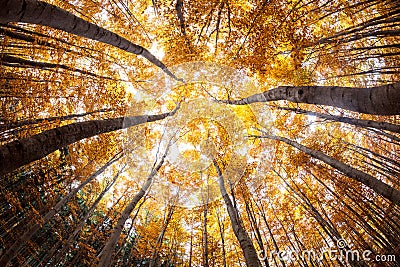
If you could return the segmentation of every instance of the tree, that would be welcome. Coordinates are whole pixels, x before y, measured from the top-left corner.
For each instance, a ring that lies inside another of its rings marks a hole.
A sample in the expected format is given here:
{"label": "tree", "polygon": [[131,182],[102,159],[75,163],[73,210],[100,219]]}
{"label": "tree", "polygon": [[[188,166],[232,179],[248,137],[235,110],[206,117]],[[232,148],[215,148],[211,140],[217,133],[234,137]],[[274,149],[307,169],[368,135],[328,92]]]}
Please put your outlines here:
{"label": "tree", "polygon": [[[400,241],[400,208],[398,204],[400,165],[399,104],[399,4],[391,0],[342,0],[306,1],[256,0],[164,1],[126,0],[98,1],[88,0],[70,1],[0,0],[0,156],[0,170],[8,169],[0,177],[0,265],[11,266],[159,266],[314,266],[372,266],[382,254],[388,259],[378,263],[383,267],[397,266],[398,245]],[[159,141],[175,137],[159,170],[154,174],[164,152]],[[119,132],[129,120],[128,115],[133,114],[135,126]],[[177,102],[183,102],[179,113],[172,112]],[[369,253],[370,261],[362,258],[364,250]]]}
{"label": "tree", "polygon": [[285,100],[295,103],[302,103],[331,106],[362,113],[382,115],[396,115],[400,114],[399,105],[396,105],[400,99],[400,83],[395,83],[376,87],[364,88],[356,88],[333,86],[281,86],[277,88],[268,90],[260,94],[253,95],[239,100],[217,100],[218,102],[239,105],[245,105],[258,102],[263,102]]}
{"label": "tree", "polygon": [[135,195],[129,204],[127,205],[119,218],[117,223],[113,230],[112,234],[101,252],[100,257],[100,261],[98,266],[110,266],[112,263],[112,256],[117,242],[119,238],[122,231],[124,225],[130,214],[133,210],[139,201],[142,199],[146,192],[150,187],[152,183],[154,177],[161,168],[168,153],[171,144],[171,140],[161,158],[157,164],[155,163],[148,176],[144,184],[141,188],[139,192]]}
{"label": "tree", "polygon": [[169,71],[166,66],[147,50],[140,46],[132,43],[120,36],[89,22],[77,17],[72,14],[53,5],[41,1],[33,0],[3,0],[1,3],[4,8],[0,14],[0,23],[15,22],[24,22],[38,24],[62,30],[74,34],[112,45],[128,52],[143,56],[170,76],[178,81],[178,78]]}
{"label": "tree", "polygon": [[52,217],[59,212],[68,201],[77,194],[77,192],[99,175],[103,172],[110,166],[116,162],[121,159],[122,155],[119,153],[112,158],[104,165],[100,168],[77,187],[71,191],[68,195],[64,196],[54,207],[43,216],[40,223],[34,223],[28,226],[28,227],[24,234],[20,236],[18,240],[16,240],[12,246],[1,256],[0,261],[2,265],[6,266],[10,260],[12,260],[19,251],[19,250],[41,227],[43,225],[49,222]]}
{"label": "tree", "polygon": [[218,174],[218,181],[220,189],[221,194],[224,200],[231,222],[234,233],[239,242],[245,258],[246,262],[246,266],[250,267],[252,266],[256,267],[261,266],[259,259],[253,244],[245,229],[243,228],[243,224],[241,219],[237,210],[234,206],[225,188],[224,181],[221,170],[218,165],[215,159],[213,159],[213,163],[215,167]]}
{"label": "tree", "polygon": [[148,122],[151,122],[164,119],[166,117],[174,115],[179,108],[179,105],[177,108],[170,112],[157,115],[148,115],[125,117],[103,120],[97,120],[75,123],[48,130],[34,136],[6,144],[0,147],[1,170],[0,175],[5,174],[33,161],[37,160],[59,149],[82,139],[113,131],[130,127]]}
{"label": "tree", "polygon": [[265,134],[260,136],[252,136],[258,138],[267,138],[284,142],[316,158],[337,169],[346,175],[362,183],[370,188],[383,197],[395,204],[400,206],[400,192],[393,187],[388,185],[372,176],[368,174],[351,167],[323,153],[309,148],[302,145],[296,142],[283,137]]}

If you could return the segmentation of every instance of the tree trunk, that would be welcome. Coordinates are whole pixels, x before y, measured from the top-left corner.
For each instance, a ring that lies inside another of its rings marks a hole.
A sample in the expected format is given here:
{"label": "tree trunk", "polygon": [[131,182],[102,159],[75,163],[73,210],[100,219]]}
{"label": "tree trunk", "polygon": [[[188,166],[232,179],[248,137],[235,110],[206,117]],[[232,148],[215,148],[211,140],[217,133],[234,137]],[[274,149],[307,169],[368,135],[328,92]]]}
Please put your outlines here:
{"label": "tree trunk", "polygon": [[400,115],[400,83],[395,83],[375,87],[365,88],[342,87],[336,86],[282,86],[238,100],[216,100],[219,102],[238,105],[244,105],[259,102],[267,102],[272,101],[285,100],[296,103],[304,103],[331,106],[353,111],[362,113],[380,115]]}
{"label": "tree trunk", "polygon": [[6,250],[6,252],[1,256],[0,261],[0,266],[6,266],[17,254],[22,246],[29,241],[32,236],[56,214],[60,211],[63,206],[80,190],[87,184],[103,172],[110,166],[117,161],[123,156],[119,153],[111,159],[82,183],[59,201],[51,210],[47,212],[40,222],[34,223],[18,238],[14,242],[12,246]]}
{"label": "tree trunk", "polygon": [[217,208],[216,210],[216,215],[219,229],[222,245],[222,253],[223,263],[223,267],[226,267],[227,265],[226,258],[225,241],[224,232],[225,230],[223,222],[223,219],[220,218],[219,210]]}
{"label": "tree trunk", "polygon": [[203,212],[203,216],[204,220],[203,221],[203,265],[204,267],[208,267],[209,266],[208,259],[208,240],[207,221],[208,207],[209,195],[209,191],[208,178],[207,176],[206,183],[207,189],[205,199],[202,191],[202,199],[204,207]]}
{"label": "tree trunk", "polygon": [[390,123],[381,121],[366,120],[347,117],[343,116],[339,116],[310,111],[296,108],[284,107],[278,107],[278,109],[283,110],[291,111],[295,112],[299,114],[304,114],[324,119],[345,123],[352,125],[357,126],[364,128],[373,128],[381,130],[385,130],[397,133],[400,133],[400,125]]}
{"label": "tree trunk", "polygon": [[311,156],[324,162],[334,168],[338,170],[347,176],[356,180],[357,181],[362,183],[373,190],[376,193],[397,205],[400,206],[400,191],[399,191],[368,174],[353,168],[352,167],[333,158],[319,151],[314,150],[304,146],[296,142],[286,138],[278,136],[268,135],[264,135],[262,136],[258,136],[258,138],[266,138],[281,141],[286,143],[294,147]]}
{"label": "tree trunk", "polygon": [[124,117],[102,120],[95,120],[83,122],[79,122],[48,130],[33,136],[19,140],[13,141],[0,147],[0,176],[10,172],[24,165],[40,159],[57,150],[68,145],[86,138],[95,136],[100,134],[114,131],[149,122],[160,120],[170,116],[174,115],[180,105],[171,112],[155,115],[147,115]]}
{"label": "tree trunk", "polygon": [[[289,177],[293,183],[296,188],[293,188],[278,172],[273,169],[274,173],[281,178],[288,188],[291,189],[294,194],[302,201],[301,206],[310,212],[310,213],[320,225],[325,232],[332,240],[336,242],[343,239],[336,226],[332,223],[327,214],[326,219],[323,216],[311,202],[309,198],[305,195],[293,180]],[[357,261],[350,259],[346,259],[350,265],[354,267],[361,266],[367,266],[363,261]],[[351,249],[346,245],[338,249],[346,253]],[[348,254],[343,254],[346,255]]]}
{"label": "tree trunk", "polygon": [[142,198],[150,187],[154,176],[155,176],[163,164],[168,152],[171,142],[170,142],[166,149],[166,150],[162,157],[160,161],[151,171],[145,183],[137,194],[134,196],[132,200],[128,205],[123,211],[115,226],[111,235],[100,254],[100,261],[97,267],[107,267],[111,265],[112,259],[116,244],[118,241],[123,228],[126,221],[137,204]]}
{"label": "tree trunk", "polygon": [[163,240],[168,226],[172,218],[172,216],[175,210],[175,207],[172,205],[167,208],[168,212],[168,213],[163,223],[162,229],[158,237],[155,245],[154,250],[152,254],[152,257],[150,261],[149,267],[158,266],[157,264],[158,252],[162,245]]}
{"label": "tree trunk", "polygon": [[244,255],[247,267],[260,267],[261,265],[255,248],[249,236],[244,228],[241,220],[239,217],[238,211],[234,208],[233,204],[227,192],[225,187],[223,178],[222,173],[215,159],[213,159],[213,162],[218,174],[218,180],[220,191],[226,205],[227,209],[231,222],[233,231],[238,240]]}
{"label": "tree trunk", "polygon": [[17,22],[23,22],[36,24],[50,27],[83,37],[87,38],[111,45],[133,54],[141,55],[147,59],[152,63],[163,70],[167,74],[175,80],[179,80],[176,76],[169,71],[166,66],[147,50],[141,46],[134,44],[122,37],[114,33],[92,23],[86,21],[58,7],[41,1],[33,0],[0,0],[0,23]]}
{"label": "tree trunk", "polygon": [[[280,255],[279,254],[280,252],[279,247],[274,236],[267,220],[267,216],[266,215],[263,207],[263,203],[258,204],[257,201],[254,201],[255,204],[259,210],[265,224],[267,228],[269,234],[272,240],[274,248],[275,248],[274,254]],[[267,251],[263,250],[262,252],[262,256],[264,257],[266,262],[268,262],[268,256]],[[286,265],[283,259],[279,258],[281,259],[279,259],[283,267],[286,267]],[[275,265],[277,265],[277,263],[275,257],[272,259],[275,261]],[[270,265],[265,265],[268,266]]]}
{"label": "tree trunk", "polygon": [[192,263],[193,247],[193,226],[192,224],[191,229],[190,242],[189,257],[188,267],[192,267]]}
{"label": "tree trunk", "polygon": [[99,109],[101,110],[96,110],[89,112],[74,114],[67,115],[63,116],[58,116],[43,118],[23,120],[23,121],[10,122],[8,121],[4,124],[0,125],[0,132],[25,126],[30,125],[39,124],[43,122],[65,121],[70,120],[71,120],[91,115],[98,113],[105,112],[116,111],[113,109]]}

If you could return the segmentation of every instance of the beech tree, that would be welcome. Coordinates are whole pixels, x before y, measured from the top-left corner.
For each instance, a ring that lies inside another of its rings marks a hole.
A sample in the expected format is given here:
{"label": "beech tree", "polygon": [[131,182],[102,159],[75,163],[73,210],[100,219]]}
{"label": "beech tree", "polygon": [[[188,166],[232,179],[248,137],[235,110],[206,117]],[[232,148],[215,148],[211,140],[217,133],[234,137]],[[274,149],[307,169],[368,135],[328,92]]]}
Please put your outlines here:
{"label": "beech tree", "polygon": [[[85,0],[72,1],[0,0],[0,266],[7,266],[313,266],[397,266],[400,237],[400,176],[399,83],[400,79],[399,4],[391,0],[345,0],[305,1],[258,0],[162,1],[127,0],[107,1]],[[166,147],[160,140],[175,140]]]}
{"label": "beech tree", "polygon": [[128,52],[143,56],[144,57],[175,79],[178,79],[168,70],[166,66],[147,50],[140,46],[132,43],[122,37],[115,34],[94,24],[77,17],[70,13],[55,6],[42,1],[32,0],[25,1],[13,0],[4,0],[2,3],[3,8],[0,14],[0,23],[15,22],[24,22],[38,24],[51,27],[84,37],[109,44],[117,47]]}
{"label": "beech tree", "polygon": [[1,170],[0,174],[4,174],[14,170],[23,165],[43,157],[67,145],[83,139],[104,133],[134,126],[140,124],[160,120],[170,116],[174,115],[179,108],[179,106],[171,112],[165,113],[158,115],[147,115],[126,117],[104,120],[99,120],[75,123],[49,130],[28,138],[22,140],[14,141],[0,147],[0,158],[2,161]]}
{"label": "beech tree", "polygon": [[400,114],[399,105],[397,104],[400,99],[400,83],[391,84],[368,88],[355,88],[332,86],[299,86],[295,87],[289,86],[281,86],[277,88],[268,90],[262,93],[253,95],[239,100],[218,100],[219,102],[238,105],[245,105],[258,102],[263,102],[285,100],[296,103],[302,103],[324,105],[336,107],[361,113],[383,115],[396,115]]}
{"label": "beech tree", "polygon": [[126,207],[122,213],[109,239],[102,250],[100,259],[99,266],[110,266],[112,263],[112,257],[114,250],[115,245],[119,238],[122,231],[124,225],[130,214],[140,200],[142,199],[146,192],[150,187],[152,183],[154,177],[162,166],[167,155],[171,144],[171,140],[168,144],[166,149],[164,153],[157,164],[154,165],[149,174],[144,184],[140,190],[133,198],[129,204]]}
{"label": "beech tree", "polygon": [[258,136],[252,136],[258,138],[267,138],[275,140],[282,141],[304,152],[309,154],[314,157],[321,160],[331,166],[337,169],[345,174],[349,177],[353,178],[358,181],[364,184],[372,189],[377,193],[397,205],[400,205],[400,192],[394,188],[371,176],[343,163],[318,151],[313,150],[298,143],[283,137],[265,134]]}
{"label": "beech tree", "polygon": [[221,194],[223,198],[229,215],[233,230],[239,242],[245,258],[246,262],[246,266],[257,266],[255,267],[261,266],[257,253],[251,240],[246,231],[243,227],[243,223],[239,215],[238,210],[234,206],[227,192],[224,184],[224,180],[221,169],[219,167],[217,161],[213,158],[213,163],[215,167],[218,174],[218,181],[220,189]]}

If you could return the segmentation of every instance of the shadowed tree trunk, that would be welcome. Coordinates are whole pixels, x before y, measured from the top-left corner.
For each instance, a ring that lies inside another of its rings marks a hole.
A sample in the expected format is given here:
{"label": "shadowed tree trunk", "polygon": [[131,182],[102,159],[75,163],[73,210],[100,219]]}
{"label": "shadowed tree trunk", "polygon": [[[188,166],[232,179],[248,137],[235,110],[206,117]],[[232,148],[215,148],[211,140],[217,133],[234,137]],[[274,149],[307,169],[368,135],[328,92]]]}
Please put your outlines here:
{"label": "shadowed tree trunk", "polygon": [[111,266],[112,260],[112,256],[113,256],[116,244],[118,241],[123,228],[126,221],[137,204],[140,201],[152,184],[153,178],[157,173],[163,164],[166,157],[171,144],[171,141],[170,141],[160,161],[157,165],[153,167],[145,183],[137,194],[134,196],[132,200],[128,205],[123,211],[117,222],[116,226],[115,226],[111,235],[100,254],[100,261],[98,267],[106,267]]}
{"label": "shadowed tree trunk", "polygon": [[230,218],[233,231],[238,240],[244,255],[247,267],[260,267],[262,266],[260,262],[255,248],[248,234],[244,228],[242,221],[239,216],[238,211],[234,207],[232,202],[226,190],[222,174],[217,162],[213,158],[213,163],[217,171],[218,175],[218,179],[219,187],[227,209]]}
{"label": "shadowed tree trunk", "polygon": [[40,159],[57,150],[68,145],[86,138],[95,136],[100,134],[114,131],[149,122],[160,120],[173,115],[179,109],[179,105],[171,112],[154,115],[147,115],[124,117],[102,120],[96,120],[74,123],[60,127],[48,130],[33,136],[19,140],[13,141],[0,147],[0,176],[8,173],[24,165]]}
{"label": "shadowed tree trunk", "polygon": [[77,187],[71,191],[68,195],[64,196],[54,207],[43,216],[40,222],[34,223],[31,225],[27,225],[27,230],[15,240],[12,246],[7,249],[0,259],[0,266],[6,266],[17,254],[22,246],[30,240],[32,236],[56,214],[60,211],[69,200],[76,195],[78,191],[104,171],[110,166],[121,158],[123,154],[119,153],[112,158],[104,165],[89,177]]}
{"label": "shadowed tree trunk", "polygon": [[[269,267],[268,257],[267,256],[262,237],[256,217],[256,213],[253,207],[250,190],[248,188],[246,184],[241,181],[239,183],[246,210],[250,223],[252,230],[255,234],[255,237],[259,247],[260,254],[260,258],[264,263],[265,267]],[[283,261],[281,266],[285,267],[285,265]]]}
{"label": "shadowed tree trunk", "polygon": [[282,86],[238,100],[216,100],[219,102],[238,105],[244,105],[259,102],[267,102],[272,101],[285,100],[296,103],[302,103],[324,105],[336,107],[361,113],[381,115],[400,115],[400,83],[395,83],[375,87],[365,88],[342,87],[336,86]]}
{"label": "shadowed tree trunk", "polygon": [[88,38],[117,47],[127,52],[143,56],[155,65],[163,70],[167,74],[175,80],[179,80],[176,76],[169,71],[165,65],[146,49],[141,46],[134,44],[122,37],[114,33],[78,17],[58,7],[41,1],[31,0],[0,0],[0,23],[17,22],[23,22],[36,24],[50,27],[83,37]]}
{"label": "shadowed tree trunk", "polygon": [[400,191],[399,191],[383,182],[368,174],[354,168],[319,151],[309,148],[289,139],[283,137],[271,135],[264,134],[263,136],[252,136],[258,138],[266,138],[281,141],[286,143],[315,158],[320,160],[334,168],[338,170],[347,176],[356,180],[357,181],[362,183],[373,190],[376,193],[397,205],[400,206]]}
{"label": "shadowed tree trunk", "polygon": [[[299,198],[302,203],[301,204],[305,209],[310,212],[310,213],[320,225],[321,227],[330,238],[337,243],[340,240],[344,240],[336,226],[332,222],[329,217],[325,212],[326,220],[322,213],[318,211],[318,209],[314,206],[309,198],[302,191],[293,180],[289,175],[289,179],[290,179],[294,185],[294,187],[289,184],[276,170],[272,169],[275,174],[282,179],[286,186]],[[345,260],[352,266],[356,267],[360,266],[367,267],[367,266],[363,260],[355,260],[351,258]],[[342,247],[338,247],[339,251],[342,251],[342,253],[349,253],[346,251],[350,251],[350,247],[346,244]]]}

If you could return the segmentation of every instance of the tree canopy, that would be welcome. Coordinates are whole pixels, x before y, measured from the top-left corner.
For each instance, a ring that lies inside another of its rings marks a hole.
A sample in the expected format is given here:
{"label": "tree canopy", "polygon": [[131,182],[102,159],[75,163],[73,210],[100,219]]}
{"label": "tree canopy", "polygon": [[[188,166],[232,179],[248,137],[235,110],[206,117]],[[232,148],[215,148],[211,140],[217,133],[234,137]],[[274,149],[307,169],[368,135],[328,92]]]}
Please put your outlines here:
{"label": "tree canopy", "polygon": [[394,0],[248,0],[175,1],[87,0],[0,0],[0,266],[239,266],[256,267],[283,266],[400,266],[400,4]]}

